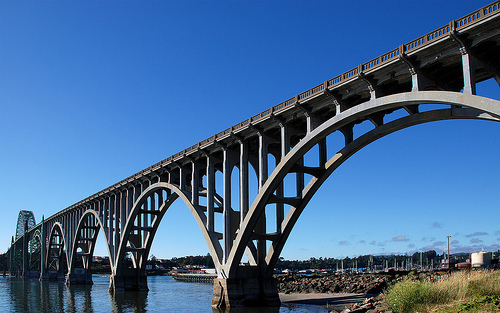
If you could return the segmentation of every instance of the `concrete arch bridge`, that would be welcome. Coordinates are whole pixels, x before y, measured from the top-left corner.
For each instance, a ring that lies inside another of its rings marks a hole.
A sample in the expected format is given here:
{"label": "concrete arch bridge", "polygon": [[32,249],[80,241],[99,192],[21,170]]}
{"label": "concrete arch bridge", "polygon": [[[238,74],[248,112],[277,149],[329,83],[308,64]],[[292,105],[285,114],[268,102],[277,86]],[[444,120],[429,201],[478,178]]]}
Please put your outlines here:
{"label": "concrete arch bridge", "polygon": [[[473,119],[500,121],[500,101],[476,95],[476,83],[492,79],[500,86],[500,1],[495,2],[439,28],[295,96],[145,169],[35,224],[28,213],[20,213],[16,237],[9,251],[11,271],[27,277],[39,275],[41,279],[66,279],[68,283],[91,283],[91,262],[98,234],[105,237],[111,265],[110,289],[114,291],[129,290],[147,290],[146,261],[159,224],[173,202],[182,201],[191,212],[205,239],[219,276],[214,283],[213,306],[277,306],[280,302],[272,272],[285,243],[300,215],[318,189],[339,165],[365,146],[384,136],[408,127],[433,121],[456,119]],[[356,125],[369,120],[372,128],[356,137],[353,130]],[[250,196],[251,178],[257,181],[256,196]],[[343,139],[341,144],[330,139],[340,133]],[[424,104],[436,104],[430,109],[422,110]]]}

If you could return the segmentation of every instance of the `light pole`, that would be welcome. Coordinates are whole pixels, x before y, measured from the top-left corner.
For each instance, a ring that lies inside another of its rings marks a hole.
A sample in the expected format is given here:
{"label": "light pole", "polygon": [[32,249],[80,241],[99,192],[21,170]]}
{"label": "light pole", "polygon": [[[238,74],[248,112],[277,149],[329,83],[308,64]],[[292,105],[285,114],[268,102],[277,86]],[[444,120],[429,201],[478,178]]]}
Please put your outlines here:
{"label": "light pole", "polygon": [[447,261],[448,265],[448,269],[450,269],[450,253],[449,242],[449,238],[452,236],[446,236],[448,243],[447,249],[448,251],[448,256]]}

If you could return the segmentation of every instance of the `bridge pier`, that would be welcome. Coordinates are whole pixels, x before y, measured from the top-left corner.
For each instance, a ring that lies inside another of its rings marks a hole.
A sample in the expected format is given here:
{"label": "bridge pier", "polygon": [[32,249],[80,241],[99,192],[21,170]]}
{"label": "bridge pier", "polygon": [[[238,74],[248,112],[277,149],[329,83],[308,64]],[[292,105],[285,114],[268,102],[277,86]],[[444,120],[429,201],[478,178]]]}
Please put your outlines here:
{"label": "bridge pier", "polygon": [[64,280],[65,278],[65,274],[61,272],[51,270],[41,271],[39,280],[42,281],[57,281]]}
{"label": "bridge pier", "polygon": [[218,278],[214,280],[214,290],[212,302],[212,308],[254,307],[279,307],[281,304],[278,293],[277,282],[276,278],[251,277],[253,278]]}
{"label": "bridge pier", "polygon": [[148,291],[147,278],[146,274],[138,274],[136,269],[123,269],[121,274],[117,275],[113,274],[110,276],[110,280],[109,291],[117,292],[124,291]]}
{"label": "bridge pier", "polygon": [[70,285],[71,284],[93,284],[92,275],[91,271],[88,270],[84,268],[76,268],[72,270],[72,272],[67,274],[66,279],[66,284]]}
{"label": "bridge pier", "polygon": [[40,276],[40,272],[37,270],[27,270],[29,271],[23,272],[23,278],[38,278]]}

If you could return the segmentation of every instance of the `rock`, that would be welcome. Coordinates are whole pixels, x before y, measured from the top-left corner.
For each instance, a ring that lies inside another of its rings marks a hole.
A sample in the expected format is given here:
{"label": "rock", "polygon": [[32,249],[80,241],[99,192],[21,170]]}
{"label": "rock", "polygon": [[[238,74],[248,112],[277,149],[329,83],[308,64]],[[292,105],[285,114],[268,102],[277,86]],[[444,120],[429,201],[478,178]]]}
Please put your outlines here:
{"label": "rock", "polygon": [[279,276],[277,278],[278,280],[279,292],[288,293],[292,292],[305,293],[341,293],[339,292],[353,293],[380,294],[386,287],[388,283],[393,280],[393,276],[385,274],[356,274],[336,275],[309,276],[301,276],[297,275]]}
{"label": "rock", "polygon": [[341,313],[382,313],[382,312],[387,313],[392,313],[392,311],[388,310],[386,305],[384,304],[382,296],[376,296],[378,297],[373,297],[365,300],[364,302],[351,305],[347,306]]}

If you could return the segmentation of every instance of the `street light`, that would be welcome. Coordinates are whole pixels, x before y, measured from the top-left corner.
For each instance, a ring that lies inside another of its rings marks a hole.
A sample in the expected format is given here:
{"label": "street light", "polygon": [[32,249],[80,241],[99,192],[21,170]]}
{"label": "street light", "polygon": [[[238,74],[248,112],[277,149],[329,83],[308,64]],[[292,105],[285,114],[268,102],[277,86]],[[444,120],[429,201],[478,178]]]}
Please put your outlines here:
{"label": "street light", "polygon": [[446,236],[448,243],[448,248],[447,246],[448,253],[448,257],[447,261],[448,265],[448,269],[450,269],[450,253],[449,242],[449,238],[452,236]]}

